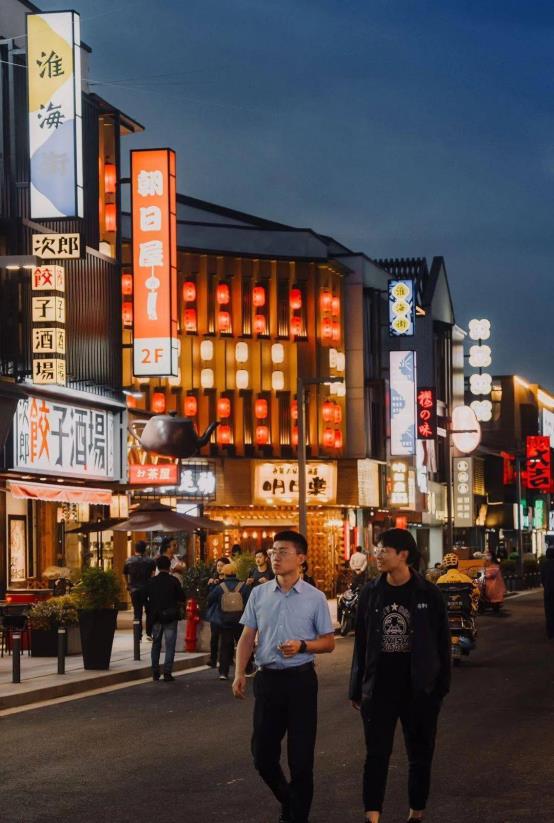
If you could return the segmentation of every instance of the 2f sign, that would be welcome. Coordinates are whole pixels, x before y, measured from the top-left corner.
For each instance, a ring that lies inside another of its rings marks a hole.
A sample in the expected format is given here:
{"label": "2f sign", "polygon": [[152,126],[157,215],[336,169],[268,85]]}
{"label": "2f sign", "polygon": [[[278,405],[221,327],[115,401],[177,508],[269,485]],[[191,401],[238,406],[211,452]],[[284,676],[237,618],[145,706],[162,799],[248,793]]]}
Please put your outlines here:
{"label": "2f sign", "polygon": [[159,375],[164,373],[171,374],[171,369],[174,364],[175,356],[172,357],[172,350],[171,341],[166,338],[144,338],[140,340],[140,346],[134,346],[134,373],[147,376],[150,375]]}

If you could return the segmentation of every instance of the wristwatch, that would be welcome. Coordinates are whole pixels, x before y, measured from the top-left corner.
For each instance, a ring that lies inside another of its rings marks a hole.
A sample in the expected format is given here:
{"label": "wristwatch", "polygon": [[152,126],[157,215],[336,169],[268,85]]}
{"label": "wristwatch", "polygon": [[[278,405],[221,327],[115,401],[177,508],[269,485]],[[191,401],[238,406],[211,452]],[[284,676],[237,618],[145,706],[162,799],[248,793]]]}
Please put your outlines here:
{"label": "wristwatch", "polygon": [[301,654],[305,653],[307,650],[307,645],[305,640],[302,640],[300,644],[300,647],[298,653]]}

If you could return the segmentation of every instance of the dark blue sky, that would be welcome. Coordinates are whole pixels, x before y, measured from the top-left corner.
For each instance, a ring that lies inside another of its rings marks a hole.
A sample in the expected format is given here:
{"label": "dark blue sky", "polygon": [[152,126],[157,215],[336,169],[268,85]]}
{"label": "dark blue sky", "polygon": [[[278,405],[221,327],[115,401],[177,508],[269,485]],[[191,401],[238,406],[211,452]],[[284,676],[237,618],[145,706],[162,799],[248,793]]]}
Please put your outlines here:
{"label": "dark blue sky", "polygon": [[[553,254],[554,184],[554,3],[533,0],[200,0],[74,1],[82,16],[82,37],[93,49],[90,77],[108,83],[94,89],[146,125],[146,134],[127,141],[127,148],[170,144],[178,153],[178,189],[185,193],[295,225],[310,226],[374,257],[445,255],[458,323],[464,325],[472,316],[491,318],[494,373],[517,373],[554,390]],[[46,0],[44,9],[68,7]]]}

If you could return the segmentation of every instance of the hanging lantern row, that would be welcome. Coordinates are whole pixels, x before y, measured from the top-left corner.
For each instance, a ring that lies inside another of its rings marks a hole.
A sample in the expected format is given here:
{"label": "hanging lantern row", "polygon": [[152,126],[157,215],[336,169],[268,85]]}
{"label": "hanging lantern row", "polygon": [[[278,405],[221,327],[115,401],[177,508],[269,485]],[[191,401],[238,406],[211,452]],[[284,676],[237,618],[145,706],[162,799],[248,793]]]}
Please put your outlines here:
{"label": "hanging lantern row", "polygon": [[116,178],[116,168],[115,164],[111,163],[105,163],[104,168],[104,194],[115,194],[117,181]]}
{"label": "hanging lantern row", "polygon": [[186,281],[183,285],[182,291],[183,301],[186,303],[191,303],[196,301],[197,294],[196,285],[195,281]]}
{"label": "hanging lantern row", "polygon": [[216,299],[218,304],[223,305],[228,305],[230,301],[230,292],[229,285],[225,283],[219,283],[216,289]]}
{"label": "hanging lantern row", "polygon": [[322,438],[323,446],[328,449],[341,449],[343,445],[343,436],[341,430],[335,430],[331,428],[324,428]]}
{"label": "hanging lantern row", "polygon": [[185,332],[189,333],[193,333],[197,331],[197,314],[196,309],[192,308],[185,308],[183,314],[184,324],[184,328]]}
{"label": "hanging lantern row", "polygon": [[166,397],[164,392],[160,391],[156,391],[152,393],[151,407],[153,412],[157,414],[163,414],[166,409]]}
{"label": "hanging lantern row", "polygon": [[231,332],[231,314],[227,311],[218,311],[218,328],[220,332],[227,333]]}
{"label": "hanging lantern row", "polygon": [[121,289],[122,295],[127,296],[132,295],[133,291],[133,277],[131,273],[126,273],[121,275]]}
{"label": "hanging lantern row", "polygon": [[218,417],[223,418],[229,418],[231,415],[231,399],[223,397],[218,400],[217,407],[217,411]]}
{"label": "hanging lantern row", "polygon": [[111,203],[106,203],[104,211],[104,216],[105,232],[115,232],[117,227],[116,205]]}
{"label": "hanging lantern row", "polygon": [[255,432],[255,439],[257,445],[268,445],[269,441],[270,434],[268,425],[257,425]]}
{"label": "hanging lantern row", "polygon": [[122,304],[122,320],[124,327],[131,327],[133,323],[133,303],[130,301],[124,301]]}
{"label": "hanging lantern row", "polygon": [[296,446],[298,446],[299,438],[298,427],[294,425],[291,429],[291,445]]}
{"label": "hanging lantern row", "polygon": [[252,295],[252,300],[254,307],[259,308],[265,306],[266,302],[266,291],[264,287],[258,285],[253,288]]}
{"label": "hanging lantern row", "polygon": [[322,406],[322,418],[324,422],[338,424],[342,423],[342,410],[341,406],[331,401],[325,401]]}
{"label": "hanging lantern row", "polygon": [[187,395],[184,399],[184,412],[186,417],[196,417],[198,410],[198,402],[196,396],[192,395]]}
{"label": "hanging lantern row", "polygon": [[231,426],[227,424],[223,424],[218,427],[217,432],[217,443],[220,445],[227,445],[231,444]]}
{"label": "hanging lantern row", "polygon": [[254,320],[254,330],[256,334],[261,335],[265,335],[267,332],[267,324],[266,317],[260,314],[256,314]]}
{"label": "hanging lantern row", "polygon": [[268,417],[268,403],[266,399],[260,398],[255,401],[255,417],[258,419],[264,419]]}

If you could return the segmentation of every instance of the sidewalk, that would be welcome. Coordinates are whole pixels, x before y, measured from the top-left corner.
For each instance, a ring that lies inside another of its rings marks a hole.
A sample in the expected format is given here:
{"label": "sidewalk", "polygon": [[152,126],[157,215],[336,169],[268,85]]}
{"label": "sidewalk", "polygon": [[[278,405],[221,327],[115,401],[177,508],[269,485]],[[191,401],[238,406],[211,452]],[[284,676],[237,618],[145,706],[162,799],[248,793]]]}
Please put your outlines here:
{"label": "sidewalk", "polygon": [[[57,658],[31,657],[25,651],[21,656],[21,683],[17,684],[12,683],[12,657],[7,655],[0,659],[0,710],[26,705],[69,695],[81,693],[111,685],[139,680],[151,676],[150,655],[151,643],[145,640],[141,644],[141,661],[134,661],[133,654],[132,615],[129,621],[124,616],[117,624],[123,626],[129,625],[129,629],[125,628],[118,628],[114,640],[110,667],[109,671],[84,671],[82,655],[74,655],[66,657],[66,674],[57,675]],[[177,651],[175,658],[174,671],[179,671],[205,664],[208,658],[206,653],[189,653]]]}

